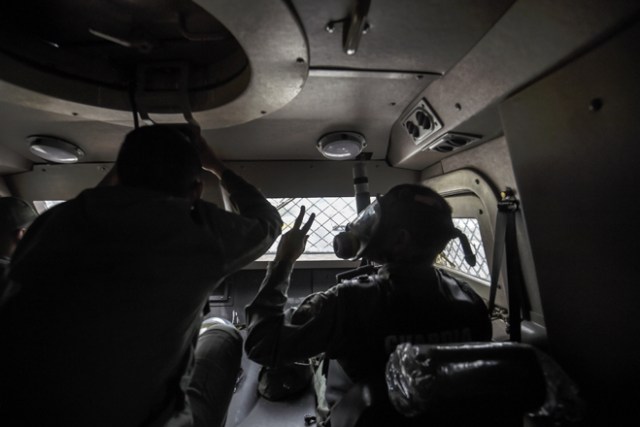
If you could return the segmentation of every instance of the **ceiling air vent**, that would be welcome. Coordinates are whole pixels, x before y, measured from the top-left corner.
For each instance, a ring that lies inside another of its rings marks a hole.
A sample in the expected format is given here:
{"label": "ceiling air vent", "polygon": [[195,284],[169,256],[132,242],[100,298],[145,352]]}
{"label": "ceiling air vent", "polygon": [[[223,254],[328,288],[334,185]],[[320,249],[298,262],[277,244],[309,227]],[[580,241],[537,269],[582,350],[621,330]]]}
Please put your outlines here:
{"label": "ceiling air vent", "polygon": [[414,143],[414,144],[418,145],[430,136],[442,128],[442,123],[424,98],[420,102],[403,121],[403,126]]}
{"label": "ceiling air vent", "polygon": [[424,147],[422,151],[430,150],[442,153],[448,153],[466,146],[480,139],[480,136],[450,132],[443,135],[434,142]]}

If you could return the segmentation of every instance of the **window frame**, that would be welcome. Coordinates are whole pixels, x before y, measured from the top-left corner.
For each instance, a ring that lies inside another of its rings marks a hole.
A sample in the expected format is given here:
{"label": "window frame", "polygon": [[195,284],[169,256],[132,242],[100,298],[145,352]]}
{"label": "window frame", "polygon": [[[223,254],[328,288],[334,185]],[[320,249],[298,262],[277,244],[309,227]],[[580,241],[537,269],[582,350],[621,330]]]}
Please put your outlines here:
{"label": "window frame", "polygon": [[[425,180],[421,183],[431,188],[443,196],[452,207],[453,217],[460,218],[466,218],[473,217],[478,219],[484,248],[491,276],[495,274],[492,270],[494,241],[495,237],[495,225],[497,216],[498,192],[490,182],[483,176],[472,170],[462,169]],[[490,291],[490,287],[476,278],[452,269],[444,268],[454,276],[466,281],[483,299],[488,300]],[[504,286],[504,279],[507,270],[503,264],[498,281],[498,289],[496,295],[496,304],[503,307],[508,307],[508,301]]]}

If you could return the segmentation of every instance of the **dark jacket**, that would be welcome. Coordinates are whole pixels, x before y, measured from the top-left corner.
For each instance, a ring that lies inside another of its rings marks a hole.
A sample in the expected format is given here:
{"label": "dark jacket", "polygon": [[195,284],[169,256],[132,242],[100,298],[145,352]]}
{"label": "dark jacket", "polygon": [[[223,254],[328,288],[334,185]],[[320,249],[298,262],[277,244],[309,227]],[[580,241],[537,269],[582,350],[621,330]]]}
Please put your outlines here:
{"label": "dark jacket", "polygon": [[486,341],[491,339],[491,325],[486,307],[482,299],[465,283],[454,278],[442,271],[427,265],[384,265],[376,275],[363,276],[338,284],[327,291],[309,295],[297,309],[284,310],[292,266],[287,263],[271,264],[257,296],[246,308],[248,328],[245,350],[252,360],[268,366],[280,366],[324,353],[330,358],[338,360],[353,382],[374,377],[382,381],[389,354],[402,342],[427,343],[474,341]]}
{"label": "dark jacket", "polygon": [[279,214],[255,188],[230,171],[226,171],[222,180],[239,214],[228,212],[204,201],[196,202],[192,210],[188,200],[172,198],[158,192],[126,187],[103,187],[87,190],[74,199],[51,209],[36,219],[13,256],[10,278],[18,287],[18,294],[8,302],[0,314],[0,375],[0,414],[11,416],[26,411],[45,416],[48,425],[137,426],[154,420],[169,405],[180,405],[181,378],[189,362],[203,307],[210,293],[225,277],[263,254],[280,233],[281,221]]}

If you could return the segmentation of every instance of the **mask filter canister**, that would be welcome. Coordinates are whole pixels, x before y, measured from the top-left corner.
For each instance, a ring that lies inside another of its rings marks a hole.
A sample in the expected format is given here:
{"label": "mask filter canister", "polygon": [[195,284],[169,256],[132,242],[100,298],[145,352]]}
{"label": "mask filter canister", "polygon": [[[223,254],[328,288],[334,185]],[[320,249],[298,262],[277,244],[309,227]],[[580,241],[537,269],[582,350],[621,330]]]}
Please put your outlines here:
{"label": "mask filter canister", "polygon": [[337,257],[343,259],[351,259],[356,257],[360,246],[360,242],[358,238],[352,233],[346,231],[340,233],[334,237],[333,244],[334,251]]}

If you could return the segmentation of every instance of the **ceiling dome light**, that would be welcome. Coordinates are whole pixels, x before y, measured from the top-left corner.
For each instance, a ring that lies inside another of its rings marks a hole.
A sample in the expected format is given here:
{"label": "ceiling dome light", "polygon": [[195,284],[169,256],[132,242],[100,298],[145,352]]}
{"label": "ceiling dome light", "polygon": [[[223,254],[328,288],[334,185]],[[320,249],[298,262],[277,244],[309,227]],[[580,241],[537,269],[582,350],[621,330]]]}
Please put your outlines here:
{"label": "ceiling dome light", "polygon": [[35,155],[45,160],[57,163],[76,163],[84,156],[84,152],[78,147],[71,143],[55,137],[34,135],[27,138],[27,140],[30,144],[30,151]]}
{"label": "ceiling dome light", "polygon": [[362,151],[366,146],[366,142],[363,135],[355,132],[336,132],[323,135],[317,143],[317,147],[324,157],[333,160],[346,160],[355,159]]}

